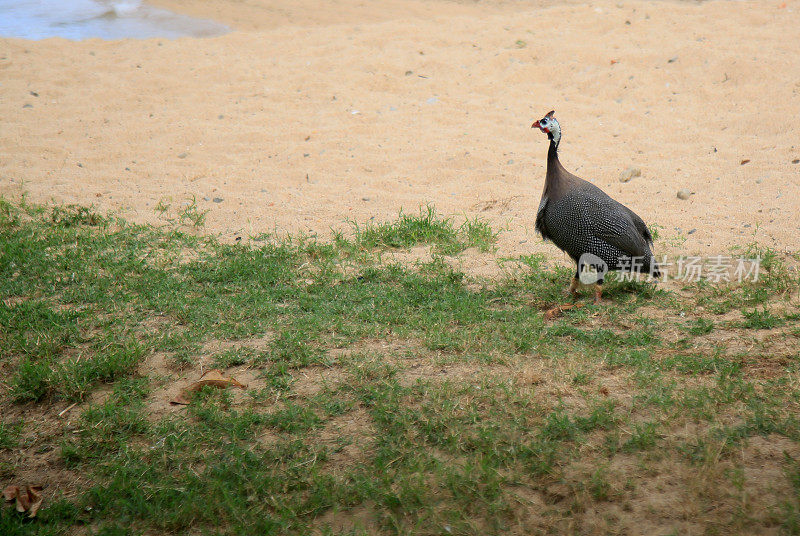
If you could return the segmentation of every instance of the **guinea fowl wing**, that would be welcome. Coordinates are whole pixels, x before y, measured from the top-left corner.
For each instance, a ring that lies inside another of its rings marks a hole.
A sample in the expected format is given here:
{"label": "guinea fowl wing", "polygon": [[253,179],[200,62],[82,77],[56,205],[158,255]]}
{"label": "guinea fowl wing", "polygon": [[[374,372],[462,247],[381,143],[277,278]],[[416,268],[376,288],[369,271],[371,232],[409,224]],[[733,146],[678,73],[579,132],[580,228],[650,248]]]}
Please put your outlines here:
{"label": "guinea fowl wing", "polygon": [[647,257],[651,254],[648,243],[652,241],[649,231],[643,221],[629,209],[609,196],[592,184],[585,181],[581,188],[588,201],[588,220],[592,226],[592,234],[597,238],[602,240],[624,252],[631,257]]}
{"label": "guinea fowl wing", "polygon": [[598,238],[623,251],[631,257],[648,257],[650,253],[646,239],[641,235],[634,222],[626,210],[621,205],[611,210],[602,211],[604,218],[600,220],[595,220],[596,224],[594,235]]}
{"label": "guinea fowl wing", "polygon": [[648,228],[642,219],[630,209],[623,205],[621,205],[629,214],[634,223],[636,228],[641,236],[645,239],[646,243],[651,246],[653,245],[653,238]]}

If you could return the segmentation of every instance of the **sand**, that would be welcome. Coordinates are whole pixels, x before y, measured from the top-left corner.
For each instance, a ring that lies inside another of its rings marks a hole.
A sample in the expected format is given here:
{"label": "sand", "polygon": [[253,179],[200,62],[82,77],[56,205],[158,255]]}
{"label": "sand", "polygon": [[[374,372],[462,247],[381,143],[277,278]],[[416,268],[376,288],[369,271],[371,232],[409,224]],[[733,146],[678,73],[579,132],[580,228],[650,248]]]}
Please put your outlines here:
{"label": "sand", "polygon": [[[89,41],[0,39],[0,194],[15,198],[24,189],[32,202],[85,203],[138,222],[163,222],[156,207],[169,203],[172,215],[193,198],[208,213],[205,230],[227,240],[266,232],[327,234],[355,222],[388,220],[427,203],[458,219],[480,217],[503,231],[498,256],[538,252],[562,258],[553,245],[544,244],[533,228],[545,170],[546,138],[530,124],[553,108],[563,128],[561,162],[660,227],[657,253],[716,255],[752,241],[791,252],[800,250],[800,185],[800,91],[800,5],[797,1],[680,3],[627,1],[553,5],[545,2],[341,1],[320,6],[310,1],[278,3],[261,0],[156,0],[154,4],[188,14],[214,18],[237,29],[228,35],[208,39]],[[630,165],[641,169],[641,175],[624,184],[617,177]],[[675,196],[682,187],[694,192],[687,201]]]}

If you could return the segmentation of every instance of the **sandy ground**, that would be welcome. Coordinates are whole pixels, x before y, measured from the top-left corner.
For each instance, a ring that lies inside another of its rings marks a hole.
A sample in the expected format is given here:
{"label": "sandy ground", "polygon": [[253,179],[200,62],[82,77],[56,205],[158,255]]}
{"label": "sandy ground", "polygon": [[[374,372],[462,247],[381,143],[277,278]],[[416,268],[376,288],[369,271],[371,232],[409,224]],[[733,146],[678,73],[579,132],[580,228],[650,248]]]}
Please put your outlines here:
{"label": "sandy ground", "polygon": [[[800,249],[800,128],[800,5],[797,1],[680,3],[631,1],[549,5],[542,2],[343,1],[330,3],[215,0],[158,0],[153,3],[189,14],[215,18],[238,29],[213,39],[86,41],[0,39],[0,195],[15,196],[24,188],[32,201],[89,204],[139,222],[156,222],[158,201],[171,203],[173,212],[193,197],[208,214],[206,229],[229,239],[271,231],[321,233],[348,226],[345,221],[389,220],[426,202],[457,218],[481,216],[505,231],[499,240],[500,256],[540,251],[562,257],[532,229],[543,182],[547,144],[544,134],[530,129],[531,122],[554,108],[563,128],[561,162],[662,228],[657,253],[714,255],[753,240],[793,252]],[[627,166],[640,167],[642,175],[622,184],[617,178]],[[688,201],[675,197],[681,187],[694,192]]]}

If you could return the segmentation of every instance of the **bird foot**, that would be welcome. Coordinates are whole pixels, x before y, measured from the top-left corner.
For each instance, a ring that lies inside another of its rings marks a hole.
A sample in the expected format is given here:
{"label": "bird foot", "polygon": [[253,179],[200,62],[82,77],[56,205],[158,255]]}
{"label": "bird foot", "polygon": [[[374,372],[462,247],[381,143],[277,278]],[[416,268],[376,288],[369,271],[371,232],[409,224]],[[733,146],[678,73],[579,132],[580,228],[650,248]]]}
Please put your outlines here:
{"label": "bird foot", "polygon": [[584,303],[571,303],[567,304],[561,304],[547,310],[544,314],[544,318],[547,320],[551,320],[560,316],[567,310],[580,308],[584,306]]}

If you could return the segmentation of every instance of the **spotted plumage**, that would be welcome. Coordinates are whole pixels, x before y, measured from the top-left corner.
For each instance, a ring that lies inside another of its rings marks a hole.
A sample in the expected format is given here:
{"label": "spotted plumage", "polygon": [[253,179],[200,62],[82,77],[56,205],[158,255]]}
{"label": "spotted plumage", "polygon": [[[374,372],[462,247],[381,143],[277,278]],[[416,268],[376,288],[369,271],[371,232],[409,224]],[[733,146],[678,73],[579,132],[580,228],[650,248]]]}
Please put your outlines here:
{"label": "spotted plumage", "polygon": [[[551,241],[570,256],[577,264],[576,276],[570,289],[574,294],[581,268],[580,262],[585,253],[601,258],[609,270],[631,270],[659,277],[660,273],[651,249],[653,240],[650,232],[641,218],[628,208],[611,198],[596,186],[568,172],[560,163],[557,150],[561,137],[561,128],[552,111],[532,125],[546,133],[550,141],[548,153],[545,186],[536,219],[536,230],[546,239]],[[601,274],[595,299],[599,300],[603,280]]]}

